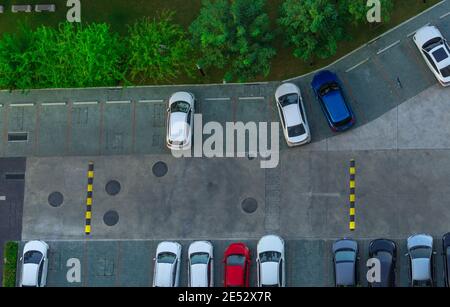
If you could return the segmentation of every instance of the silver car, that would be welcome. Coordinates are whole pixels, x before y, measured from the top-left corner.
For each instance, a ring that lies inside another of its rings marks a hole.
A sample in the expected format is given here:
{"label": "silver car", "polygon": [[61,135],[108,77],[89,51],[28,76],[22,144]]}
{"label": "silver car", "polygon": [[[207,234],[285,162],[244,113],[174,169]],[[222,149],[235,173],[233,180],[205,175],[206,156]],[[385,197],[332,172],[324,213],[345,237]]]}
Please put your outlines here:
{"label": "silver car", "polygon": [[334,243],[332,248],[335,280],[335,287],[356,287],[358,282],[358,244],[356,241],[349,239],[343,239],[335,242]]}
{"label": "silver car", "polygon": [[410,279],[412,287],[418,287],[422,286],[426,287],[430,287],[434,286],[434,270],[433,257],[435,253],[433,250],[433,239],[430,235],[424,234],[417,234],[410,236],[407,240],[407,247],[408,251],[407,256],[409,256],[410,264]]}

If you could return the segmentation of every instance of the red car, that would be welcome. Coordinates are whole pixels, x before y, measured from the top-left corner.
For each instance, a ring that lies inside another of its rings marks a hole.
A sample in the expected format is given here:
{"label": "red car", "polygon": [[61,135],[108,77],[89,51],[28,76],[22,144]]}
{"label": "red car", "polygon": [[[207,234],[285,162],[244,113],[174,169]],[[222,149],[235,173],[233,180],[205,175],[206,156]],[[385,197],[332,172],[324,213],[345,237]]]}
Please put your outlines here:
{"label": "red car", "polygon": [[229,246],[225,252],[224,257],[224,263],[225,267],[224,274],[224,287],[249,287],[249,273],[251,257],[249,248],[243,243],[234,243]]}

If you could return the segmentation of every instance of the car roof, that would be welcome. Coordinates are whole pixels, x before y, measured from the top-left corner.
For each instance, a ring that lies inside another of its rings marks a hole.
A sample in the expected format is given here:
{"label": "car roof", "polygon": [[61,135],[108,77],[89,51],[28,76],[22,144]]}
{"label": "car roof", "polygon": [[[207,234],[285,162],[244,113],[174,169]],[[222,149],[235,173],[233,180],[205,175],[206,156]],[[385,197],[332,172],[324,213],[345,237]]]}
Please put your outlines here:
{"label": "car roof", "polygon": [[416,281],[423,281],[430,280],[431,278],[430,259],[422,258],[418,258],[420,259],[413,259],[412,262],[411,272],[412,274],[412,279]]}
{"label": "car roof", "polygon": [[246,273],[244,268],[246,268],[244,266],[236,265],[232,266],[228,265],[226,265],[226,272],[225,270],[227,285],[235,286],[239,286],[244,284],[245,274]]}
{"label": "car roof", "polygon": [[173,285],[173,278],[172,280],[173,274],[173,270],[175,269],[175,265],[174,264],[162,263],[156,263],[156,264],[155,285],[159,287],[172,287]]}
{"label": "car roof", "polygon": [[355,262],[341,262],[343,263],[339,263],[335,264],[336,280],[336,284],[342,286],[350,286],[355,285]]}
{"label": "car roof", "polygon": [[289,127],[293,127],[304,123],[300,113],[299,105],[297,104],[290,104],[290,105],[283,107],[283,114],[286,122],[286,126]]}
{"label": "car roof", "polygon": [[349,118],[351,115],[350,111],[346,103],[342,93],[339,89],[339,91],[330,91],[326,96],[322,97],[323,103],[331,119],[335,124]]}
{"label": "car roof", "polygon": [[22,278],[22,285],[29,286],[37,286],[39,265],[30,263],[23,265]]}
{"label": "car roof", "polygon": [[204,264],[194,264],[196,265],[191,265],[190,270],[190,282],[191,287],[207,287],[208,285],[208,265]]}
{"label": "car roof", "polygon": [[261,266],[260,272],[261,276],[260,275],[262,285],[277,285],[279,282],[279,263],[277,262],[265,262],[260,264]]}

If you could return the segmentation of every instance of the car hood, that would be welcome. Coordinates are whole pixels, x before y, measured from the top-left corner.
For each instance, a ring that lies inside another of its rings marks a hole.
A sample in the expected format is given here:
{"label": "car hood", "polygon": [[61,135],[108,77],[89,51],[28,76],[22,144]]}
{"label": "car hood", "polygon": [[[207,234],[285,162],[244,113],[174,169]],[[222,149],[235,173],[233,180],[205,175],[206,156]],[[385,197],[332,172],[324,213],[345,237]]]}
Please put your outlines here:
{"label": "car hood", "polygon": [[352,262],[345,262],[343,263],[337,263],[336,266],[336,284],[340,286],[354,286],[355,284],[355,264]]}
{"label": "car hood", "polygon": [[333,122],[339,122],[344,120],[350,117],[351,115],[347,107],[341,92],[336,90],[330,92],[326,95],[322,97],[324,103]]}
{"label": "car hood", "polygon": [[190,255],[193,253],[206,253],[210,255],[212,257],[213,252],[213,248],[211,244],[211,243],[204,241],[199,241],[192,243],[189,247],[188,254]]}
{"label": "car hood", "polygon": [[273,235],[269,235],[264,237],[258,242],[257,249],[258,256],[261,253],[269,251],[274,251],[279,252],[283,254],[284,252],[284,243],[280,237]]}
{"label": "car hood", "polygon": [[438,37],[442,37],[442,35],[438,29],[434,26],[425,26],[417,31],[414,37],[415,37],[417,44],[422,48],[425,43],[434,38]]}
{"label": "car hood", "polygon": [[30,241],[25,244],[23,252],[24,254],[29,251],[38,251],[42,253],[44,255],[46,255],[47,250],[48,246],[44,242],[40,241]]}
{"label": "car hood", "polygon": [[243,266],[235,265],[233,266],[227,266],[226,270],[226,274],[227,284],[233,286],[239,286],[244,285],[244,279],[245,271]]}
{"label": "car hood", "polygon": [[178,92],[174,94],[170,97],[169,104],[170,105],[175,102],[182,101],[186,102],[192,105],[193,98],[190,93],[186,92]]}
{"label": "car hood", "polygon": [[282,84],[276,91],[275,95],[277,100],[281,97],[286,95],[295,93],[296,94],[300,96],[300,92],[299,88],[295,85],[291,83],[284,83],[286,84]]}
{"label": "car hood", "polygon": [[266,262],[261,264],[261,272],[260,270],[261,278],[261,283],[264,285],[277,285],[278,283],[278,275],[279,263],[275,262]]}
{"label": "car hood", "polygon": [[412,250],[410,249],[417,246],[426,246],[432,248],[433,246],[433,239],[432,237],[428,235],[421,234],[419,235],[414,235],[408,238],[407,243],[408,250]]}
{"label": "car hood", "polygon": [[36,286],[37,284],[38,273],[39,265],[35,264],[24,264],[23,266],[22,279],[22,285],[27,286]]}
{"label": "car hood", "polygon": [[187,138],[188,127],[187,124],[187,113],[179,112],[175,112],[177,113],[172,113],[170,117],[169,130],[169,136],[172,141],[184,142]]}
{"label": "car hood", "polygon": [[355,251],[355,253],[358,249],[358,245],[357,242],[352,240],[346,239],[342,240],[340,240],[333,243],[333,253],[334,253],[339,250],[346,249],[350,249]]}
{"label": "car hood", "polygon": [[412,279],[416,281],[425,281],[431,279],[430,273],[430,260],[425,258],[422,258],[418,259],[413,259],[412,262]]}
{"label": "car hood", "polygon": [[190,286],[193,287],[208,287],[207,273],[207,265],[203,264],[197,264],[195,265],[191,265],[191,273],[190,271],[191,282]]}
{"label": "car hood", "polygon": [[315,76],[311,84],[313,88],[316,92],[325,84],[333,82],[338,82],[338,79],[336,75],[330,71],[329,71],[325,70],[327,71],[322,71],[315,75]]}
{"label": "car hood", "polygon": [[156,253],[158,254],[162,252],[169,252],[173,253],[179,257],[180,255],[180,251],[181,247],[179,243],[173,242],[162,242],[158,245]]}

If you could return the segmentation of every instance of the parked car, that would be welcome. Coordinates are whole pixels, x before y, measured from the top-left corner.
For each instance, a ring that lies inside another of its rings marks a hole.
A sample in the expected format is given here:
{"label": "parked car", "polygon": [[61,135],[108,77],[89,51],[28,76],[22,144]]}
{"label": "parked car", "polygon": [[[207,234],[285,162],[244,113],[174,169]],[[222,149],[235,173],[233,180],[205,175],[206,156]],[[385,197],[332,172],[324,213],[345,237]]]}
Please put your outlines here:
{"label": "parked car", "polygon": [[346,100],[342,85],[337,75],[330,71],[325,70],[316,74],[311,85],[324,113],[330,128],[335,132],[341,132],[349,129],[354,126],[356,119],[354,114],[350,106]]}
{"label": "parked car", "polygon": [[22,257],[20,258],[21,264],[21,277],[19,287],[44,287],[46,286],[48,267],[48,254],[49,248],[48,244],[43,241],[29,241],[24,246]]}
{"label": "parked car", "polygon": [[275,97],[277,106],[281,122],[284,135],[287,143],[290,147],[303,145],[309,143],[311,140],[311,135],[300,89],[294,83],[284,83],[276,90]]}
{"label": "parked car", "polygon": [[275,235],[267,235],[260,239],[257,245],[257,283],[258,287],[285,287],[285,245],[283,239]]}
{"label": "parked car", "polygon": [[226,250],[224,254],[224,287],[249,287],[249,280],[250,278],[249,274],[250,270],[251,257],[249,248],[243,243],[232,243]]}
{"label": "parked car", "polygon": [[396,275],[396,268],[397,246],[395,242],[390,240],[384,239],[378,239],[371,242],[369,246],[369,257],[378,259],[381,265],[380,270],[381,271],[380,282],[369,283],[369,286],[374,287],[395,287]]}
{"label": "parked car", "polygon": [[358,280],[358,243],[351,239],[344,239],[334,242],[333,247],[332,246],[334,268],[335,282],[335,287],[353,287],[357,286]]}
{"label": "parked car", "polygon": [[450,287],[450,233],[448,233],[443,236],[442,242],[443,246],[444,268],[444,275],[445,285],[446,287]]}
{"label": "parked car", "polygon": [[176,242],[161,242],[158,246],[156,252],[156,256],[154,259],[155,265],[154,263],[153,286],[156,287],[179,287],[179,282],[181,259],[181,254],[182,248],[180,244]]}
{"label": "parked car", "polygon": [[186,150],[190,149],[193,132],[193,124],[195,109],[195,98],[193,94],[186,92],[177,92],[172,95],[169,100],[169,105],[167,111],[167,125],[166,140],[168,148],[172,150]]}
{"label": "parked car", "polygon": [[431,236],[424,234],[419,234],[411,236],[407,239],[407,246],[410,263],[410,281],[412,287],[430,287],[434,286],[434,262],[433,239]]}
{"label": "parked car", "polygon": [[188,283],[189,287],[213,287],[214,283],[213,272],[213,246],[210,242],[204,241],[196,241],[189,246],[188,253],[189,264],[188,271]]}
{"label": "parked car", "polygon": [[417,47],[431,70],[440,83],[444,86],[450,86],[450,48],[446,40],[436,26],[425,26],[416,32],[413,39]]}

